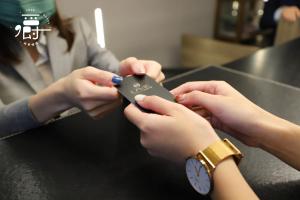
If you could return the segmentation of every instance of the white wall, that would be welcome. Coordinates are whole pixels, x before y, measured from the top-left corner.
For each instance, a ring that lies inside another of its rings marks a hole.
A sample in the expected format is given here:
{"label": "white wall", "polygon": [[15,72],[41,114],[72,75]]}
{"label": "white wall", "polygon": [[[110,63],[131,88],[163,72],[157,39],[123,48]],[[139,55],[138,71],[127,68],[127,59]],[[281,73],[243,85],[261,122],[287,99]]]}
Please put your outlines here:
{"label": "white wall", "polygon": [[165,66],[180,66],[180,38],[183,33],[192,33],[207,37],[212,37],[214,17],[215,0],[86,0],[82,1],[66,0],[57,0],[62,14],[66,16],[82,16],[86,18],[93,28],[95,28],[94,21],[94,8],[101,7],[104,15],[104,22],[107,48],[114,52],[116,56],[120,59],[131,56],[133,56],[144,59],[153,59],[158,61]]}

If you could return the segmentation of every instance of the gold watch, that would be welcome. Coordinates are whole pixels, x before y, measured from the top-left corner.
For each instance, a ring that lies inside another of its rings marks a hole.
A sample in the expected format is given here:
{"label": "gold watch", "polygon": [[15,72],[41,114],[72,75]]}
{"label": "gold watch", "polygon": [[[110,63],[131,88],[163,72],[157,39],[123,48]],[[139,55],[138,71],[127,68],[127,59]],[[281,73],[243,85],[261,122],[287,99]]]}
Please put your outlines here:
{"label": "gold watch", "polygon": [[190,183],[197,192],[203,195],[207,195],[211,192],[213,185],[213,173],[217,165],[222,161],[231,156],[233,157],[237,165],[243,157],[242,153],[227,139],[223,140],[219,140],[212,144],[202,151],[198,152],[197,155],[191,157],[187,159],[186,164],[186,172],[188,179]]}

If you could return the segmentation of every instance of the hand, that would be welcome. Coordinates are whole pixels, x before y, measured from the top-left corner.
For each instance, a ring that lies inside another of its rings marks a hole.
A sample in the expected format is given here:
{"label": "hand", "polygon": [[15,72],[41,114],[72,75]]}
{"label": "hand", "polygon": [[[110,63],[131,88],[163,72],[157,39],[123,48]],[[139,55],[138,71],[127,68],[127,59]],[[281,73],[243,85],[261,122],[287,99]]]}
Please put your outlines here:
{"label": "hand", "polygon": [[288,7],[283,7],[282,10],[282,18],[287,21],[290,22],[294,22],[298,20],[299,17],[300,19],[300,11],[298,7],[296,6],[286,6]]}
{"label": "hand", "polygon": [[262,136],[261,125],[264,122],[271,125],[274,121],[274,116],[260,108],[249,100],[228,84],[222,81],[210,81],[206,82],[190,82],[182,85],[170,92],[176,96],[177,101],[195,111],[195,112],[209,120],[213,127],[229,133],[246,144],[252,146],[256,147],[260,145],[260,141]]}
{"label": "hand", "polygon": [[163,74],[161,65],[158,63],[154,61],[139,60],[133,57],[129,58],[128,58],[122,61],[120,65],[120,75],[122,76],[126,76],[135,74],[139,75],[146,74],[158,82],[162,82],[165,78],[164,74]]}
{"label": "hand", "polygon": [[118,76],[106,71],[103,71],[93,67],[87,67],[85,68],[76,70],[66,77],[62,79],[62,83],[64,99],[68,103],[70,108],[71,107],[75,106],[79,107],[89,114],[91,117],[96,119],[100,117],[105,113],[110,111],[116,107],[121,103],[121,98],[119,97],[117,89],[113,86],[112,79],[113,76]]}
{"label": "hand", "polygon": [[137,107],[132,104],[125,109],[125,114],[129,120],[137,126],[141,131],[141,135],[140,142],[148,151],[152,155],[178,162],[183,162],[187,158],[194,155],[201,150],[203,150],[215,141],[219,140],[217,135],[209,123],[205,119],[179,104],[171,102],[156,96],[148,96],[138,95],[136,98],[137,103],[144,108],[154,111],[157,114],[141,112]]}

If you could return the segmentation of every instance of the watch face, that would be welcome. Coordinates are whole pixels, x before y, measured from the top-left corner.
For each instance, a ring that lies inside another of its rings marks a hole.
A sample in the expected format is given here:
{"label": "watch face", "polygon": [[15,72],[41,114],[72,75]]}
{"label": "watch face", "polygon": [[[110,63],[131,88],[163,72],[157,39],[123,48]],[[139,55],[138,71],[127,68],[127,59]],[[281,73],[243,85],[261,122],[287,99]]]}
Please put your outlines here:
{"label": "watch face", "polygon": [[191,184],[195,190],[201,194],[205,195],[209,193],[211,189],[211,181],[207,171],[206,170],[202,163],[197,160],[193,158],[189,159],[188,159],[186,163],[186,171],[188,179]]}

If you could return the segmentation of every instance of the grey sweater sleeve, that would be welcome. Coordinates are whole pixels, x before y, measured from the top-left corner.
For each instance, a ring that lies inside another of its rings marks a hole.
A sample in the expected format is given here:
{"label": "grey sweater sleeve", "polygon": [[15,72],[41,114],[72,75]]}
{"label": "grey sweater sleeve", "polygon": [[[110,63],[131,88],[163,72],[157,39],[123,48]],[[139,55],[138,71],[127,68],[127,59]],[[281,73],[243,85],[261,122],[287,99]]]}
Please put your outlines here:
{"label": "grey sweater sleeve", "polygon": [[12,134],[16,134],[16,133],[24,131],[37,127],[41,125],[34,117],[29,107],[28,100],[28,98],[24,99],[22,99],[14,102],[7,105],[3,105],[1,101],[0,104],[0,138],[6,137]]}

